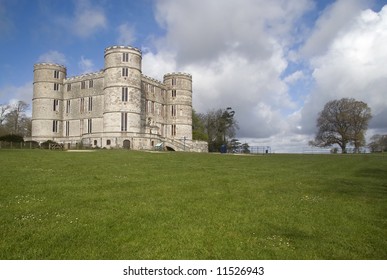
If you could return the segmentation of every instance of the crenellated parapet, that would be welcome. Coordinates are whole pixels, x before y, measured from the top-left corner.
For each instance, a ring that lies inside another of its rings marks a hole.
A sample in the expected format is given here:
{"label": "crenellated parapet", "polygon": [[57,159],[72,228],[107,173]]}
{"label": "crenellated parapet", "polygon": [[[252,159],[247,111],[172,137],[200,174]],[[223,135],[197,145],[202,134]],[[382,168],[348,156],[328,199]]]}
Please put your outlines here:
{"label": "crenellated parapet", "polygon": [[182,72],[170,72],[172,73],[167,73],[164,75],[164,79],[169,76],[185,76],[187,78],[192,79],[192,75],[188,73]]}
{"label": "crenellated parapet", "polygon": [[159,86],[163,86],[164,85],[162,81],[161,83],[161,81],[151,77],[144,75],[142,75],[142,80],[145,82],[154,84]]}
{"label": "crenellated parapet", "polygon": [[75,82],[87,80],[91,79],[95,79],[102,78],[104,74],[104,70],[99,70],[101,71],[91,73],[87,73],[75,76],[67,77],[69,78],[65,79],[65,82]]}
{"label": "crenellated parapet", "polygon": [[37,69],[59,69],[57,68],[64,70],[66,70],[66,67],[64,65],[53,63],[49,63],[41,62],[43,63],[38,63],[34,64],[34,70]]}
{"label": "crenellated parapet", "polygon": [[121,46],[115,45],[113,46],[112,46],[105,48],[105,53],[110,51],[114,51],[118,50],[116,51],[128,50],[140,53],[140,54],[142,53],[140,49],[138,48],[137,48],[130,46]]}

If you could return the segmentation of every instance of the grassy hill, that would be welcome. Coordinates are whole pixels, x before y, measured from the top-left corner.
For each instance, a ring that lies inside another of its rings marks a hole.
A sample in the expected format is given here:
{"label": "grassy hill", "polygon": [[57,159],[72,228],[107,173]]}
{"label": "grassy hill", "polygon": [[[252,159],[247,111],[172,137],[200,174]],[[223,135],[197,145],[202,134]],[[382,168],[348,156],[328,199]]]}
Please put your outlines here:
{"label": "grassy hill", "polygon": [[281,155],[247,156],[182,153],[154,153],[127,151],[99,151],[88,153],[78,153],[37,150],[0,150],[0,259],[387,259],[387,157],[383,155]]}

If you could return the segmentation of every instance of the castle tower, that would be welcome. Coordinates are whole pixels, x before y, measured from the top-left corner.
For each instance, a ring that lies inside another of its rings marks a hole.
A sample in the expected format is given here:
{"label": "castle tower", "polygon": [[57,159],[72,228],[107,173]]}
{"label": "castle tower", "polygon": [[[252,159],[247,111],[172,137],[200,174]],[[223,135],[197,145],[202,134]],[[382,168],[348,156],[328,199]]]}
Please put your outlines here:
{"label": "castle tower", "polygon": [[141,128],[141,65],[142,55],[140,50],[132,47],[118,46],[113,46],[105,49],[104,92],[104,108],[103,121],[104,133],[117,137],[128,137],[140,132]]}
{"label": "castle tower", "polygon": [[192,77],[190,74],[182,73],[169,73],[164,76],[164,84],[168,87],[167,94],[167,104],[168,116],[167,123],[169,132],[168,136],[176,139],[183,140],[192,140]]}
{"label": "castle tower", "polygon": [[63,95],[63,81],[66,77],[66,68],[62,65],[47,63],[34,64],[33,100],[32,101],[32,136],[35,141],[44,141],[48,139],[54,139],[62,136]]}

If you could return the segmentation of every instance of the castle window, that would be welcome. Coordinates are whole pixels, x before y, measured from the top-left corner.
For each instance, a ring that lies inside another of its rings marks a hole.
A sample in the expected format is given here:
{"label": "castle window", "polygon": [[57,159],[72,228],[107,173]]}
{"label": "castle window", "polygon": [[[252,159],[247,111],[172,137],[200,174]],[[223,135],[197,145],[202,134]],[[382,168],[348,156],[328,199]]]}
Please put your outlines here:
{"label": "castle window", "polygon": [[89,88],[93,88],[93,80],[89,80]]}
{"label": "castle window", "polygon": [[83,113],[84,111],[84,98],[80,98],[80,113]]}
{"label": "castle window", "polygon": [[98,145],[97,144],[97,140],[94,140],[94,146]]}
{"label": "castle window", "polygon": [[58,70],[54,70],[54,78],[60,79],[59,78],[59,71]]}
{"label": "castle window", "polygon": [[151,101],[147,101],[147,111],[148,113],[152,113],[153,114],[155,110],[155,102]]}
{"label": "castle window", "polygon": [[172,90],[172,98],[175,98],[176,96],[176,90]]}
{"label": "castle window", "polygon": [[59,111],[59,100],[55,99],[53,101],[53,111]]}
{"label": "castle window", "polygon": [[176,105],[172,105],[171,108],[171,116],[174,117],[176,116]]}
{"label": "castle window", "polygon": [[67,84],[67,91],[71,91],[71,84]]}
{"label": "castle window", "polygon": [[53,120],[53,124],[52,131],[55,133],[59,132],[58,131],[58,121],[57,120]]}
{"label": "castle window", "polygon": [[70,100],[67,100],[66,103],[66,112],[67,114],[70,113]]}
{"label": "castle window", "polygon": [[176,125],[171,125],[171,134],[172,136],[176,136]]}
{"label": "castle window", "polygon": [[85,89],[86,85],[86,83],[87,82],[83,81],[81,83],[81,89]]}
{"label": "castle window", "polygon": [[172,78],[172,85],[176,85],[176,78]]}
{"label": "castle window", "polygon": [[88,132],[89,134],[92,133],[92,119],[88,119]]}
{"label": "castle window", "polygon": [[111,145],[111,140],[107,139],[109,140],[106,140],[106,145]]}
{"label": "castle window", "polygon": [[80,120],[79,126],[80,130],[80,134],[83,135],[84,121],[84,119],[80,119],[79,122]]}
{"label": "castle window", "polygon": [[123,76],[127,77],[128,75],[128,68],[122,68],[122,76]]}
{"label": "castle window", "polygon": [[128,100],[128,88],[126,87],[122,87],[122,101],[127,102]]}
{"label": "castle window", "polygon": [[155,109],[157,113],[158,116],[162,115],[161,114],[161,108],[160,110],[161,105],[157,103],[155,105]]}
{"label": "castle window", "polygon": [[127,131],[127,113],[121,113],[121,131]]}
{"label": "castle window", "polygon": [[91,101],[93,101],[92,97],[89,97],[88,100],[88,111],[91,112],[93,108],[93,102]]}
{"label": "castle window", "polygon": [[129,53],[123,53],[122,61],[124,62],[128,62],[129,60]]}
{"label": "castle window", "polygon": [[70,128],[70,126],[69,121],[66,121],[66,136],[69,136]]}
{"label": "castle window", "polygon": [[58,83],[54,83],[54,91],[59,91],[59,84]]}

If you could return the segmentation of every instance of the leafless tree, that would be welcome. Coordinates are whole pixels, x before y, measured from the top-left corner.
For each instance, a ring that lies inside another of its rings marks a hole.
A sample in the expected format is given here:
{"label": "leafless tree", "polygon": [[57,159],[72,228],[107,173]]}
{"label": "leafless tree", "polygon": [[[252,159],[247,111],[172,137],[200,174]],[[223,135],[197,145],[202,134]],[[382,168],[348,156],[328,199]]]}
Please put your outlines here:
{"label": "leafless tree", "polygon": [[18,102],[12,105],[10,105],[9,111],[5,116],[5,122],[9,133],[25,136],[27,135],[29,130],[30,122],[29,118],[27,117],[25,113],[29,107],[29,105],[23,101],[18,101]]}

